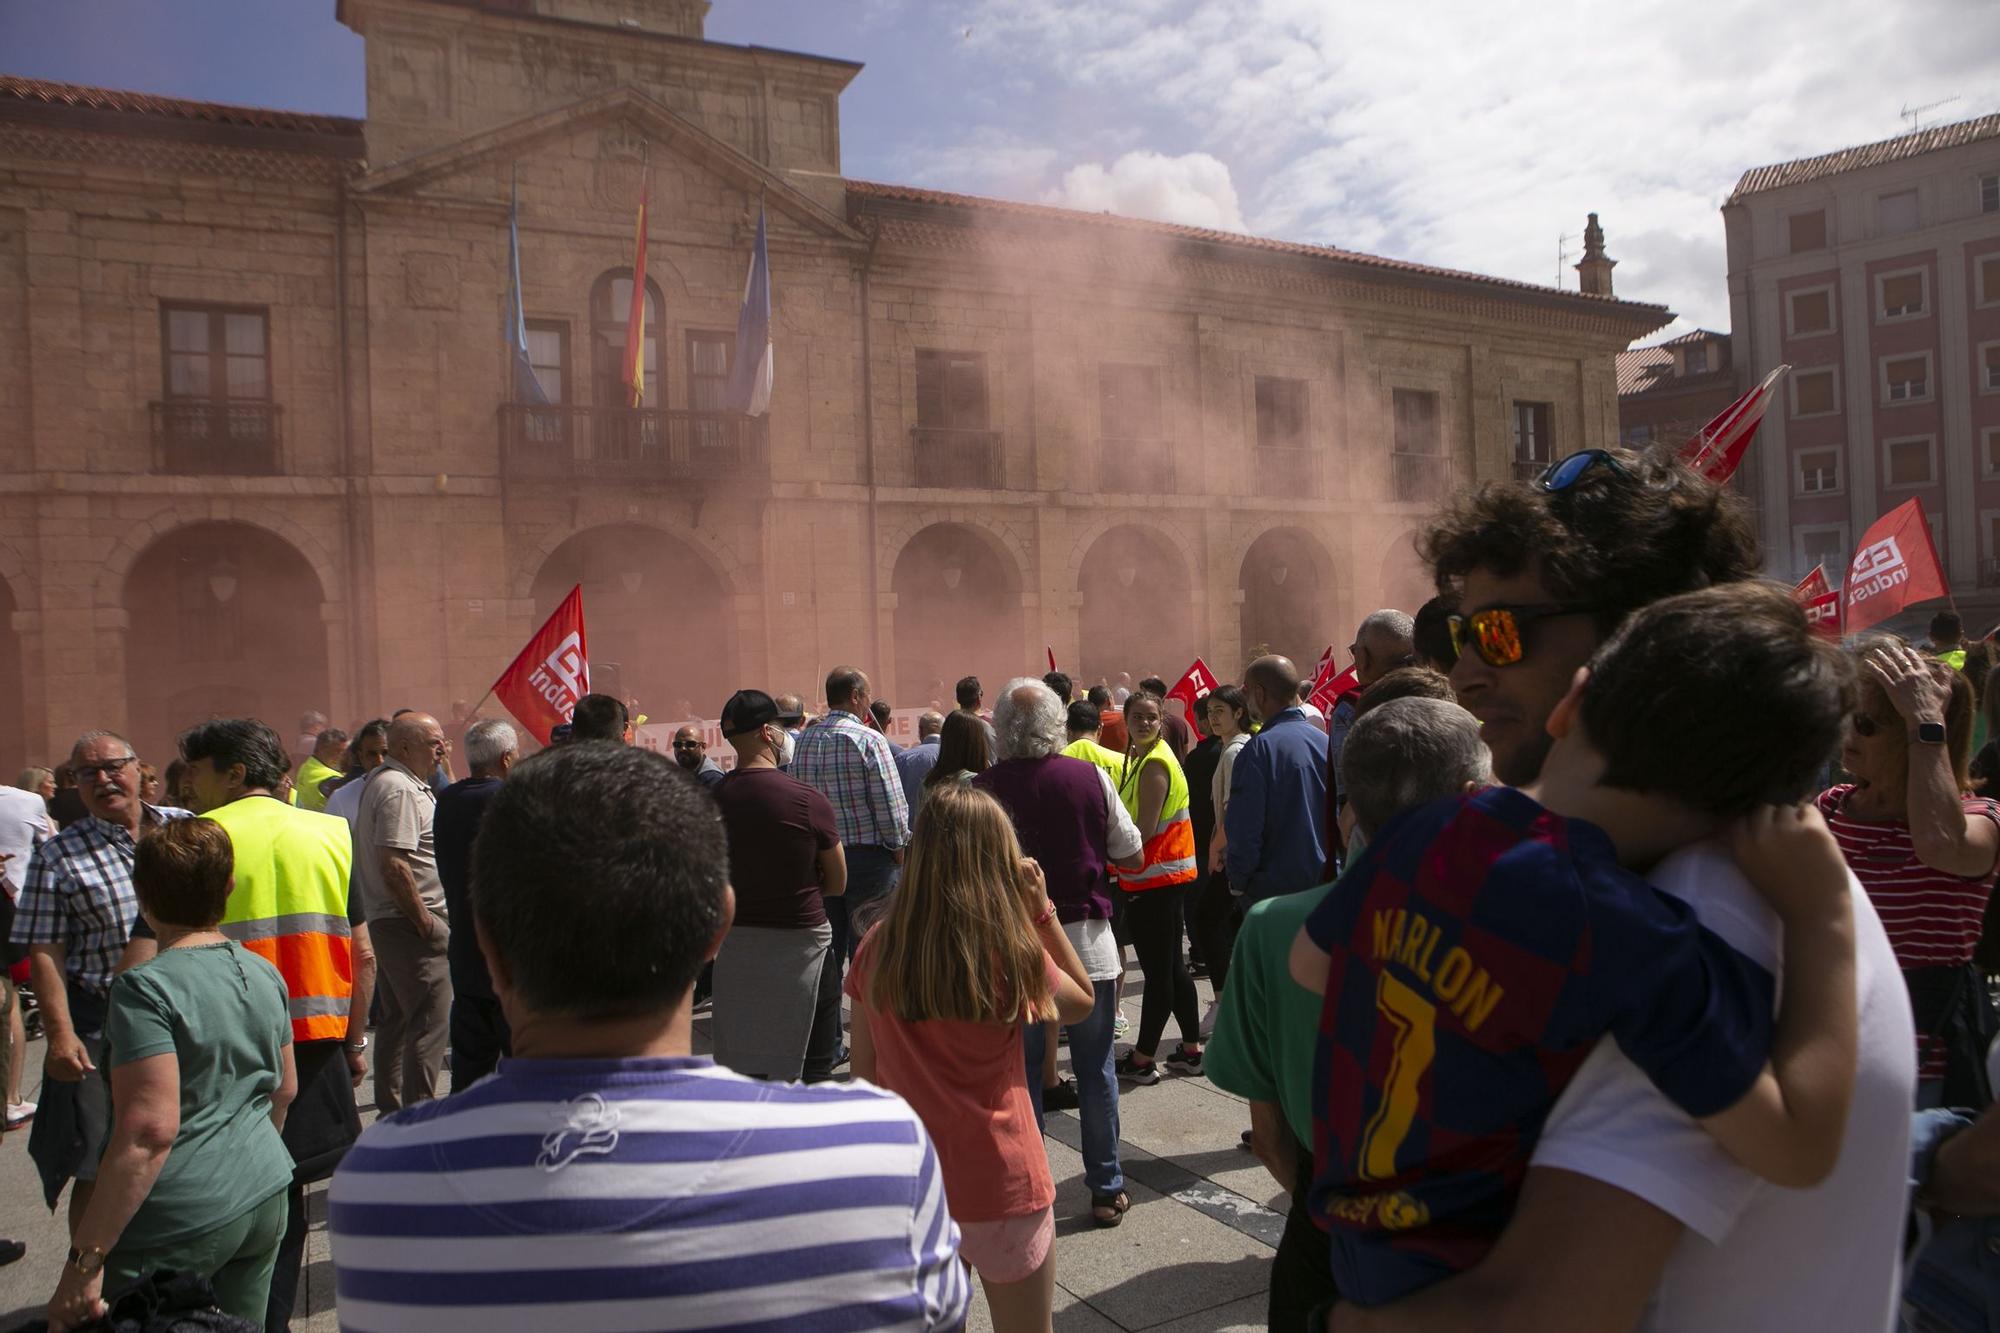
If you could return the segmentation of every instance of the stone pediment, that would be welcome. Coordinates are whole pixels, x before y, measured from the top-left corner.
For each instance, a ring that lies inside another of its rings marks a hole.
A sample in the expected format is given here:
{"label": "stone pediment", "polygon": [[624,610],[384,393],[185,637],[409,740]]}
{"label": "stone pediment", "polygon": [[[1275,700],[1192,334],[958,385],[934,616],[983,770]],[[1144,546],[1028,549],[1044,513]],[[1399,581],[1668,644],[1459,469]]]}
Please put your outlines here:
{"label": "stone pediment", "polygon": [[415,196],[452,177],[479,174],[560,143],[595,140],[588,203],[620,212],[636,199],[643,174],[677,163],[692,165],[762,199],[773,214],[786,216],[808,231],[832,239],[861,243],[866,239],[844,219],[786,181],[783,176],[737,150],[638,89],[626,85],[504,124],[370,171],[350,184],[350,192],[361,199]]}

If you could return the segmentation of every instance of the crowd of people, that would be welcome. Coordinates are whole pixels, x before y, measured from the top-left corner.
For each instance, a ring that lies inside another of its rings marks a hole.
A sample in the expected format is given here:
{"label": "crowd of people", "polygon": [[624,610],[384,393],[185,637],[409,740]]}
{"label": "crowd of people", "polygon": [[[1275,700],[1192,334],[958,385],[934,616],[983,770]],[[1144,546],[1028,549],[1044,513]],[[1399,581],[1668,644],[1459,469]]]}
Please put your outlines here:
{"label": "crowd of people", "polygon": [[201,1297],[253,1327],[288,1328],[303,1262],[307,1185],[329,1178],[327,1218],[345,1328],[958,1327],[978,1279],[997,1330],[1049,1328],[1061,1249],[1045,1117],[1076,1112],[1090,1227],[1119,1227],[1134,1204],[1121,1160],[1120,1102],[1170,1078],[1202,1077],[1248,1102],[1240,1143],[1290,1197],[1267,1298],[1272,1330],[1963,1330],[2000,1318],[2000,1132],[1987,1053],[1996,1035],[1989,911],[2000,847],[2000,664],[1946,612],[1924,641],[1820,638],[1786,590],[1768,584],[1740,501],[1664,455],[1595,450],[1453,500],[1423,534],[1440,597],[1363,617],[1349,647],[1355,685],[1322,709],[1292,658],[1263,652],[1189,712],[1157,676],[1079,687],[1062,673],[959,685],[899,746],[865,669],[835,667],[812,715],[797,694],[741,688],[719,710],[727,773],[687,725],[663,755],[635,745],[632,702],[588,694],[554,744],[535,753],[506,720],[405,711],[342,731],[309,714],[294,742],[248,717],[197,723],[157,777],[116,733],[88,731],[63,763],[0,795],[10,939],[47,1041],[38,1103],[20,1100],[21,1002],[11,986],[0,1071],[52,1210],[67,1188],[71,1252],[48,1308],[52,1328],[87,1324],[119,1290],[168,1269],[206,1279]]}

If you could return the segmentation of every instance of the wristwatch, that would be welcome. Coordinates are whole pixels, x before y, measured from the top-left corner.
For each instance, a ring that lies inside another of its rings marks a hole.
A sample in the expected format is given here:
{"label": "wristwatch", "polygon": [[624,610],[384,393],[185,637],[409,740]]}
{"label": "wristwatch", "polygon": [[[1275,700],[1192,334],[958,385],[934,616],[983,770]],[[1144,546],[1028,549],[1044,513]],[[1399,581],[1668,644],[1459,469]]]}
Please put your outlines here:
{"label": "wristwatch", "polygon": [[356,1042],[351,1042],[346,1044],[346,1049],[353,1052],[359,1052],[364,1051],[368,1048],[369,1040],[365,1035]]}
{"label": "wristwatch", "polygon": [[1947,737],[1945,724],[1941,721],[1929,720],[1920,720],[1916,725],[1912,738],[1913,742],[1932,745],[1942,745],[1946,743]]}
{"label": "wristwatch", "polygon": [[102,1269],[107,1257],[107,1250],[98,1246],[90,1246],[80,1250],[71,1247],[68,1254],[68,1262],[80,1274],[86,1277],[94,1276]]}

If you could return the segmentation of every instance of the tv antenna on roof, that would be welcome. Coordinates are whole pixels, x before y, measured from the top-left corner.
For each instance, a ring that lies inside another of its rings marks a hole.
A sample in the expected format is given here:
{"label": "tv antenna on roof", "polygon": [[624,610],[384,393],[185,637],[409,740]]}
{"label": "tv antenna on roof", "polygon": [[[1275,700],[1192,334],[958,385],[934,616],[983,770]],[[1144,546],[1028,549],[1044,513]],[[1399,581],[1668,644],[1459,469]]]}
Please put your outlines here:
{"label": "tv antenna on roof", "polygon": [[1558,254],[1555,272],[1555,287],[1564,288],[1567,256],[1566,245],[1567,241],[1572,238],[1566,233],[1559,233],[1558,242]]}
{"label": "tv antenna on roof", "polygon": [[1900,117],[1909,123],[1909,132],[1915,132],[1924,127],[1919,122],[1922,114],[1961,100],[1959,95],[1954,94],[1933,102],[1914,107],[1905,104],[1899,112]]}

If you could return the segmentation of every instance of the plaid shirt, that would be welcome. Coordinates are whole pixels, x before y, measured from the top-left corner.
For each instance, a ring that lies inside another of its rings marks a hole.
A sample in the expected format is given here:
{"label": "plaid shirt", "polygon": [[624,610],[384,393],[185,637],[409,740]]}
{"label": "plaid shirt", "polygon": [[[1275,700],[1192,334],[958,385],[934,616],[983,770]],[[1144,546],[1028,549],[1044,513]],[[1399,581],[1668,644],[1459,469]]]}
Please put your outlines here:
{"label": "plaid shirt", "polygon": [[[122,827],[88,816],[38,846],[28,865],[10,941],[16,945],[57,944],[66,948],[65,971],[71,984],[92,995],[105,996],[139,910],[131,879],[135,847],[131,835]],[[192,812],[178,808],[143,806],[143,822],[148,825],[192,817]]]}
{"label": "plaid shirt", "polygon": [[844,846],[872,845],[895,849],[907,845],[910,835],[909,809],[893,754],[884,735],[864,725],[854,713],[835,709],[820,724],[806,729],[798,738],[790,771],[791,776],[820,790],[833,806],[837,831]]}

